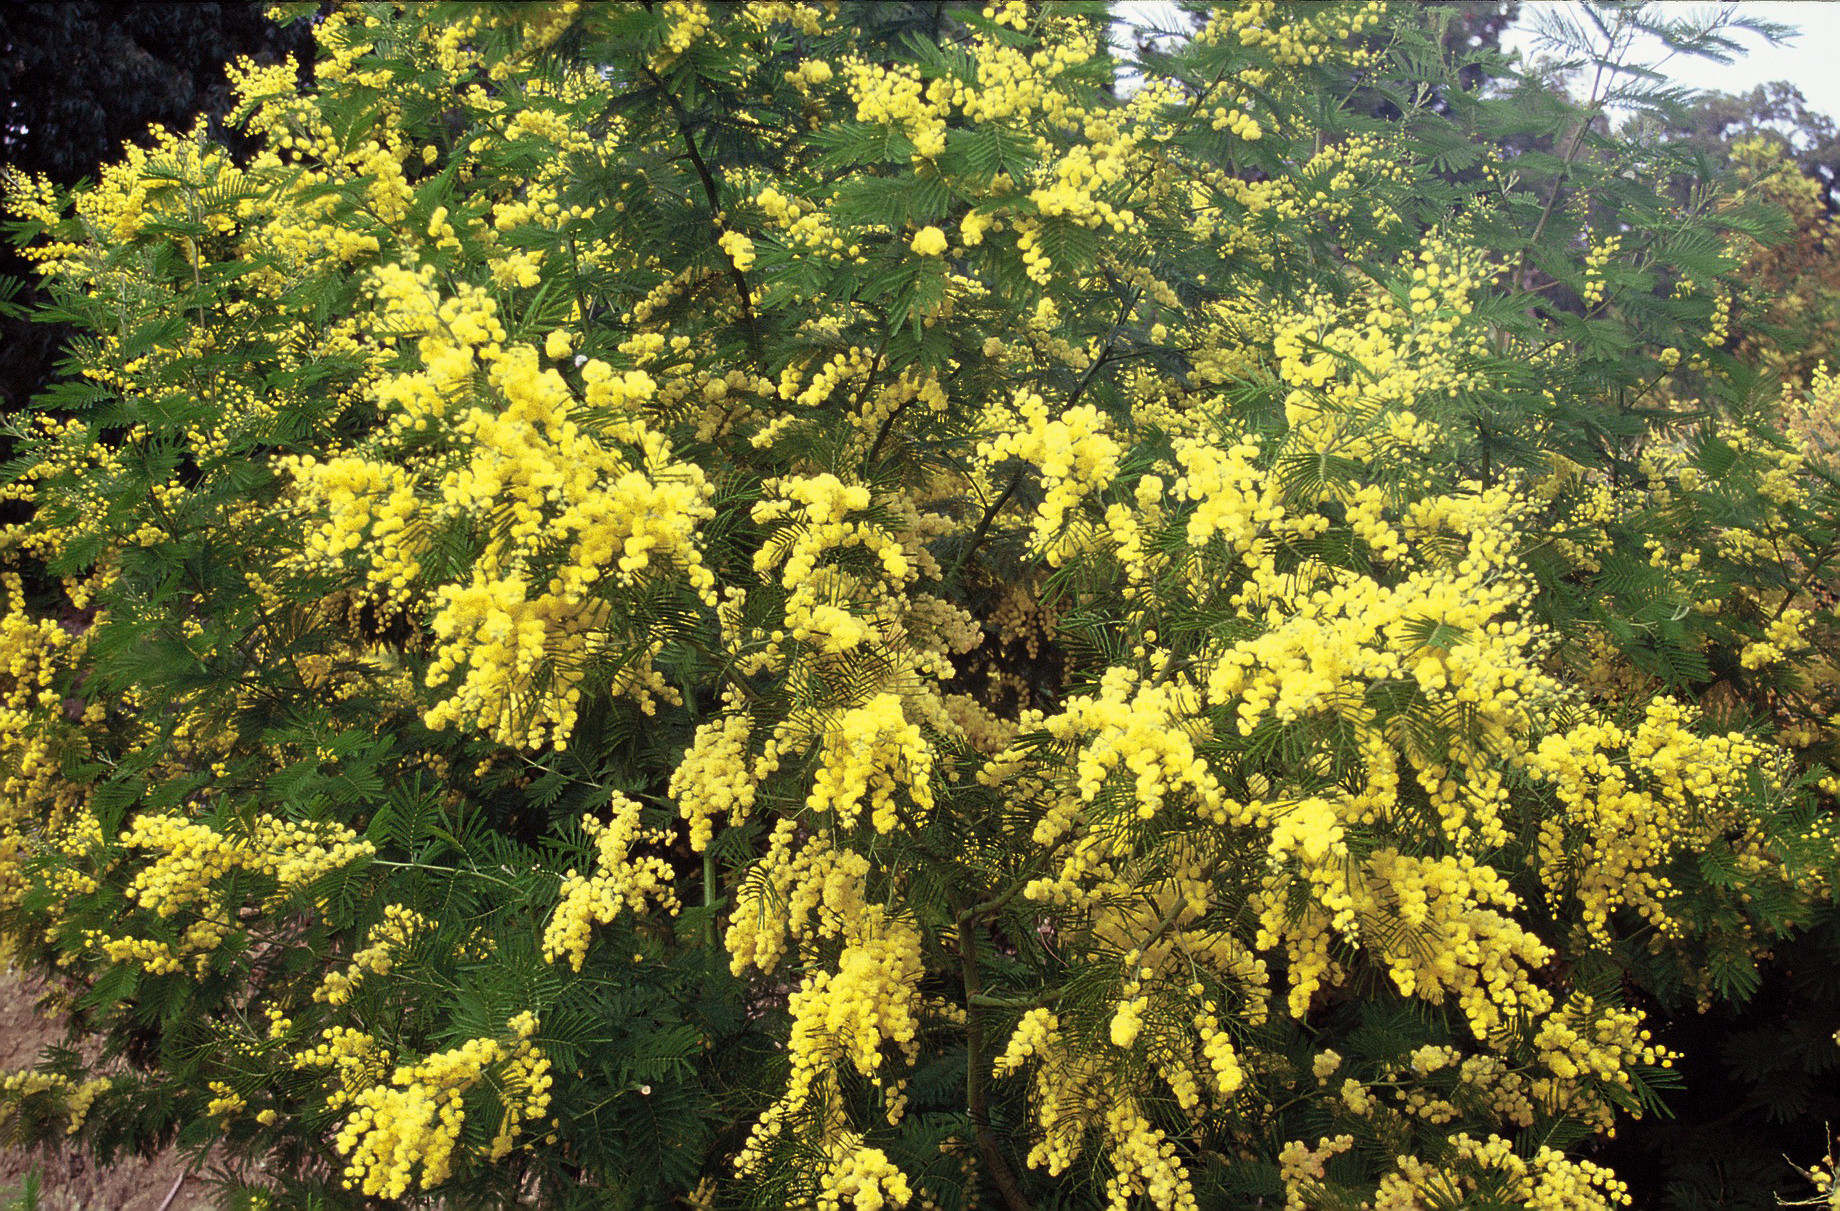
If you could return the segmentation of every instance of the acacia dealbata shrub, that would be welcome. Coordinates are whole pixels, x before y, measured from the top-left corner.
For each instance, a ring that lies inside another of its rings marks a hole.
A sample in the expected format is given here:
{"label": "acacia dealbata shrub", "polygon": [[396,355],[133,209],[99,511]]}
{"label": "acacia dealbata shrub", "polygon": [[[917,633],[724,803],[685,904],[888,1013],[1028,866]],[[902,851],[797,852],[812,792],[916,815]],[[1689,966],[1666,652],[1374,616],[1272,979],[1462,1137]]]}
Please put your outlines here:
{"label": "acacia dealbata shrub", "polygon": [[5,1079],[7,1123],[18,1138],[75,1133],[105,1153],[169,1138],[214,1153],[237,1205],[1020,1207],[1609,1207],[1629,1197],[1597,1150],[1618,1123],[1656,1113],[1673,1077],[1666,1019],[1749,993],[1772,946],[1829,911],[1835,847],[1829,813],[1834,492],[1825,467],[1755,419],[1771,387],[1730,354],[1732,277],[1769,216],[1678,184],[1665,148],[1619,144],[1585,108],[1537,90],[1466,92],[1415,5],[1237,3],[1127,74],[1098,4],[668,3],[342,6],[318,20],[314,87],[289,66],[232,65],[240,158],[199,130],[154,132],[72,199],[15,175],[10,206],[75,342],[66,379],[20,418],[1,641],[4,923],[16,963],[44,975],[92,1044]]}

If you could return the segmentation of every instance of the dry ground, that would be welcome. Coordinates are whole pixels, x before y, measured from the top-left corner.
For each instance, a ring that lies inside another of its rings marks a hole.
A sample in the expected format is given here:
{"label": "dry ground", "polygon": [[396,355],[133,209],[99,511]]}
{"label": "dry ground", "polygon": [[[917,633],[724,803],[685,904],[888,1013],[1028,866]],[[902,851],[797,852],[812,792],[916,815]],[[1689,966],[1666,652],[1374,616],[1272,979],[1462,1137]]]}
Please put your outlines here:
{"label": "dry ground", "polygon": [[[27,1151],[0,1147],[0,1207],[16,1196],[26,1174],[37,1167],[41,1177],[38,1206],[43,1211],[203,1211],[213,1206],[210,1184],[201,1176],[188,1174],[185,1158],[173,1151],[145,1160],[124,1161],[101,1167],[75,1149]],[[0,970],[0,1070],[15,1071],[33,1066],[42,1047],[61,1040],[61,1024],[44,1018],[34,1008],[40,991],[9,970]]]}

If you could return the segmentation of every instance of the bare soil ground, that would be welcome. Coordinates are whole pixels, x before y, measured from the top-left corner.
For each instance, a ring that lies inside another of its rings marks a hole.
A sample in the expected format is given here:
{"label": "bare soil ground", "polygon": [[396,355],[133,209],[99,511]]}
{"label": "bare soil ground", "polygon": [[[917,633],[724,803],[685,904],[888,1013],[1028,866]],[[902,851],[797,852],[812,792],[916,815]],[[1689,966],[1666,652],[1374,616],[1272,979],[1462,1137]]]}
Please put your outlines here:
{"label": "bare soil ground", "polygon": [[[214,1205],[210,1185],[202,1175],[189,1173],[185,1158],[175,1151],[100,1167],[77,1149],[21,1149],[0,1147],[0,1206],[16,1197],[28,1173],[36,1169],[40,1176],[38,1207],[43,1211],[205,1211]],[[0,1070],[15,1071],[34,1066],[43,1047],[61,1041],[62,1025],[39,1014],[35,1007],[41,990],[9,970],[0,970]]]}

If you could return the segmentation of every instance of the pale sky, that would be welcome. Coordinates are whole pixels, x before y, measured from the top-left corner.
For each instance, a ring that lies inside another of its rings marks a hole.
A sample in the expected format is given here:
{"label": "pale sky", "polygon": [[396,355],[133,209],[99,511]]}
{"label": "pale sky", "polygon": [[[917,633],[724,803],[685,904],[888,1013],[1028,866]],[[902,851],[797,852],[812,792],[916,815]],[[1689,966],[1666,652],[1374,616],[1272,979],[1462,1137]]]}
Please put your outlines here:
{"label": "pale sky", "polygon": [[[1687,55],[1672,55],[1656,41],[1638,45],[1637,61],[1656,67],[1678,84],[1694,89],[1741,93],[1768,81],[1785,80],[1799,88],[1811,107],[1840,122],[1840,3],[1835,0],[1739,0],[1731,6],[1740,14],[1800,28],[1800,35],[1774,48],[1755,35],[1737,30],[1731,35],[1747,49],[1745,54],[1729,65]],[[1572,8],[1576,0],[1523,0],[1521,21],[1503,37],[1503,50],[1517,49],[1530,58],[1539,52],[1534,30],[1542,14]],[[1678,0],[1665,0],[1667,7],[1701,13],[1719,10],[1727,5]]]}
{"label": "pale sky", "polygon": [[[1667,50],[1654,42],[1641,49],[1644,63],[1657,66],[1680,84],[1694,89],[1741,93],[1765,81],[1786,80],[1800,88],[1811,107],[1840,122],[1840,0],[1737,0],[1735,6],[1740,13],[1801,28],[1801,35],[1782,46],[1770,47],[1756,36],[1740,32],[1735,35],[1748,53],[1730,65],[1677,54],[1669,58]],[[1523,0],[1521,21],[1504,36],[1504,50],[1519,50],[1530,59],[1536,52],[1535,26],[1542,12],[1573,7],[1579,0]],[[1186,28],[1173,0],[1121,0],[1116,7],[1136,24]],[[1669,7],[1705,12],[1724,6],[1692,0],[1659,0]]]}

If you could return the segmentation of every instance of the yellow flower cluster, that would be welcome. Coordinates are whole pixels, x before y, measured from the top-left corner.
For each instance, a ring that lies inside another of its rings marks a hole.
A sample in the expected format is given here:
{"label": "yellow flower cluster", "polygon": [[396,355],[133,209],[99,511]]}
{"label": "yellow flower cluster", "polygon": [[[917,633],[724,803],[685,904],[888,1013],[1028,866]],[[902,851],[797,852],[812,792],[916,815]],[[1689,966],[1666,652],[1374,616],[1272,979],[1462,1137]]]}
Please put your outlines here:
{"label": "yellow flower cluster", "polygon": [[[1470,857],[1416,858],[1383,848],[1367,857],[1365,886],[1354,896],[1357,918],[1373,923],[1374,947],[1402,994],[1438,1003],[1453,993],[1476,1038],[1489,1038],[1508,1019],[1550,1007],[1551,996],[1533,982],[1530,971],[1544,966],[1553,953],[1536,935],[1507,914],[1520,903],[1500,874]],[[1314,962],[1327,966],[1326,954]]]}
{"label": "yellow flower cluster", "polygon": [[832,260],[859,256],[861,249],[834,224],[826,212],[805,200],[788,197],[773,185],[767,185],[755,196],[754,203],[779,230],[779,235],[789,247],[807,255]]}
{"label": "yellow flower cluster", "polygon": [[[1376,284],[1360,310],[1323,299],[1288,319],[1274,333],[1271,347],[1281,379],[1292,388],[1285,402],[1292,443],[1306,449],[1365,459],[1384,453],[1389,445],[1416,445],[1424,440],[1419,420],[1412,412],[1422,397],[1478,385],[1472,365],[1487,352],[1486,327],[1468,322],[1486,272],[1478,257],[1434,238],[1400,263],[1390,284]],[[1397,418],[1383,427],[1373,422],[1380,412]]]}
{"label": "yellow flower cluster", "polygon": [[652,57],[651,66],[654,71],[662,71],[674,62],[711,29],[713,23],[709,7],[703,0],[667,0],[661,11],[662,20],[666,28],[662,43]]}
{"label": "yellow flower cluster", "polygon": [[[884,648],[895,620],[884,612],[870,613],[871,602],[887,602],[913,581],[917,573],[906,542],[872,521],[848,521],[849,516],[867,512],[872,496],[866,487],[827,474],[767,480],[767,495],[752,508],[755,523],[782,523],[754,555],[754,572],[775,572],[786,597],[784,628],[770,639],[776,649],[788,637],[824,655],[844,655],[864,646]],[[866,551],[873,563],[848,558],[853,549]]]}
{"label": "yellow flower cluster", "polygon": [[[1027,1011],[1019,1021],[1003,1054],[993,1063],[993,1074],[1004,1075],[1034,1061],[1033,1115],[1039,1136],[1027,1159],[1052,1175],[1064,1172],[1083,1152],[1087,1132],[1097,1132],[1113,1172],[1107,1183],[1108,1205],[1118,1211],[1137,1206],[1146,1195],[1159,1208],[1195,1208],[1193,1189],[1178,1148],[1164,1130],[1151,1124],[1140,1098],[1151,1093],[1150,1076],[1161,1077],[1181,1110],[1198,1123],[1212,1110],[1226,1107],[1244,1083],[1245,1071],[1211,1001],[1204,1001],[1189,1025],[1154,1011],[1139,979],[1128,982],[1111,1021],[1110,1040],[1114,1047],[1149,1057],[1149,1069],[1121,1072],[1103,1052],[1084,1048],[1065,1035],[1057,1015],[1043,1007]],[[1127,964],[1144,963],[1137,976],[1147,980],[1159,962],[1155,955],[1131,950],[1124,955]]]}
{"label": "yellow flower cluster", "polygon": [[1601,1131],[1611,1131],[1619,1105],[1627,1105],[1634,1084],[1630,1070],[1633,1066],[1670,1067],[1676,1056],[1666,1048],[1652,1042],[1650,1032],[1642,1027],[1643,1015],[1637,1010],[1601,1006],[1592,997],[1577,993],[1542,1023],[1533,1040],[1540,1064],[1552,1075],[1532,1080],[1530,1092],[1540,1105],[1578,1117]]}
{"label": "yellow flower cluster", "polygon": [[1187,521],[1186,537],[1190,546],[1202,547],[1219,536],[1243,556],[1252,556],[1258,539],[1267,528],[1286,516],[1275,481],[1255,465],[1261,449],[1257,437],[1246,436],[1230,445],[1186,439],[1178,441],[1175,452],[1183,473],[1173,482],[1174,495],[1196,504]]}
{"label": "yellow flower cluster", "polygon": [[1620,250],[1621,236],[1612,235],[1600,240],[1590,240],[1584,262],[1584,279],[1581,296],[1587,308],[1595,308],[1602,305],[1605,299],[1605,268],[1614,261]]}
{"label": "yellow flower cluster", "polygon": [[[1478,1141],[1464,1132],[1452,1137],[1455,1160],[1470,1171],[1453,1183],[1459,1191],[1475,1190],[1483,1179],[1497,1186],[1496,1174],[1509,1179],[1504,1195],[1514,1200],[1512,1204],[1542,1211],[1609,1211],[1632,1202],[1627,1187],[1607,1169],[1589,1161],[1573,1160],[1551,1147],[1542,1146],[1529,1158],[1518,1155],[1510,1141],[1494,1135]],[[1425,1166],[1413,1165],[1410,1158],[1402,1158],[1401,1176],[1421,1188],[1426,1181],[1446,1177]],[[1398,1201],[1407,1195],[1401,1184],[1381,1187],[1391,1201],[1383,1205],[1399,1207],[1420,1205]]]}
{"label": "yellow flower cluster", "polygon": [[[736,1162],[739,1172],[754,1172],[789,1122],[799,1121],[838,1095],[837,1065],[845,1062],[859,1074],[880,1081],[885,1046],[892,1044],[910,1065],[916,1056],[924,1006],[919,984],[924,968],[921,933],[913,922],[866,898],[869,863],[857,852],[837,848],[831,835],[821,831],[799,845],[793,818],[776,825],[767,856],[737,893],[727,943],[737,975],[751,966],[770,974],[784,953],[788,935],[799,944],[802,955],[818,956],[821,943],[835,940],[835,963],[808,970],[789,1000],[791,1073],[787,1089],[757,1123]],[[825,1116],[819,1146],[847,1154],[853,1137],[842,1121]],[[875,1167],[876,1181],[884,1190],[901,1178],[897,1171]],[[898,1101],[889,1112],[898,1118]]]}
{"label": "yellow flower cluster", "polygon": [[57,677],[76,647],[67,631],[54,620],[31,616],[20,576],[11,572],[0,574],[0,586],[6,593],[6,610],[0,617],[0,903],[14,904],[25,888],[19,863],[32,837],[42,830],[56,831],[70,813],[69,796],[58,791],[59,764],[36,720],[46,712],[61,709]]}
{"label": "yellow flower cluster", "polygon": [[[708,595],[712,581],[697,548],[697,528],[712,515],[709,484],[696,465],[678,462],[669,443],[637,415],[658,389],[651,376],[590,360],[581,367],[581,396],[527,344],[508,345],[492,299],[466,289],[441,300],[428,267],[413,273],[399,267],[374,275],[384,340],[416,337],[420,368],[383,380],[377,395],[403,429],[445,428],[466,452],[465,460],[415,474],[386,455],[286,460],[302,500],[326,515],[307,550],[322,563],[356,562],[378,588],[400,593],[417,584],[430,528],[456,517],[489,523],[487,549],[471,570],[470,582],[433,585],[433,629],[442,642],[427,676],[429,686],[451,686],[447,698],[426,713],[430,727],[476,723],[511,745],[565,744],[576,717],[583,666],[606,649],[604,584],[635,586],[679,568],[694,591]],[[652,649],[640,649],[615,682],[643,705],[675,694],[651,668]],[[481,371],[502,407],[463,406],[480,387]],[[544,554],[561,541],[560,559]]]}
{"label": "yellow flower cluster", "polygon": [[[820,91],[836,77],[857,121],[882,127],[908,141],[917,165],[937,161],[944,153],[956,110],[965,123],[997,123],[1026,130],[1041,160],[1022,180],[986,169],[961,171],[955,185],[981,204],[961,220],[960,235],[965,248],[986,245],[988,233],[1009,231],[1026,272],[1037,282],[1050,282],[1055,272],[1043,240],[1049,226],[1065,224],[1129,234],[1141,228],[1130,202],[1150,162],[1117,113],[1082,97],[1076,82],[1099,53],[1101,40],[1089,23],[1048,11],[1035,17],[998,5],[993,21],[1027,30],[1032,45],[1019,45],[983,29],[972,33],[965,46],[971,73],[927,79],[906,64],[871,63],[851,56],[835,64],[810,60],[786,75],[812,102],[814,123],[825,110]],[[794,200],[770,185],[755,196],[759,207],[791,246],[829,260],[862,259],[865,239],[828,214],[837,197]],[[921,256],[938,256],[950,248],[944,227],[926,223],[910,238],[910,250]],[[1129,111],[1140,118],[1155,114],[1147,89]],[[1258,123],[1242,115],[1234,126],[1246,138],[1258,137]],[[1076,130],[1085,138],[1071,141],[1034,132]],[[954,279],[956,286],[973,287],[969,279]]]}
{"label": "yellow flower cluster", "polygon": [[937,226],[928,226],[923,228],[912,237],[911,246],[912,251],[921,256],[939,256],[947,250],[947,241],[943,232]]}
{"label": "yellow flower cluster", "polygon": [[348,1003],[357,986],[367,974],[387,976],[394,967],[396,957],[409,947],[416,933],[427,928],[432,923],[420,914],[400,904],[385,905],[383,920],[370,928],[365,947],[353,954],[351,961],[343,971],[327,970],[312,998],[336,1006]]}
{"label": "yellow flower cluster", "polygon": [[[1115,234],[1126,234],[1142,227],[1130,209],[1116,208],[1099,196],[1110,184],[1128,175],[1128,164],[1095,159],[1095,153],[1091,147],[1079,146],[1071,149],[1054,163],[1052,181],[1032,190],[1028,196],[1041,216],[1048,218],[1065,218],[1081,226],[1091,228],[1106,227]],[[1114,149],[1102,146],[1100,155]]]}
{"label": "yellow flower cluster", "polygon": [[510,1039],[478,1038],[395,1070],[388,1084],[371,1085],[352,1097],[353,1110],[333,1141],[340,1154],[350,1158],[345,1169],[346,1186],[372,1197],[399,1199],[409,1192],[412,1180],[424,1191],[448,1181],[466,1112],[461,1101],[469,1091],[491,1080],[501,1107],[499,1125],[486,1157],[495,1161],[510,1153],[525,1123],[542,1116],[550,1101],[549,1062],[531,1041],[538,1026],[534,1016],[523,1012],[509,1021]]}
{"label": "yellow flower cluster", "polygon": [[618,791],[612,794],[612,819],[606,823],[584,816],[583,828],[596,847],[595,873],[585,876],[570,868],[565,875],[561,899],[542,938],[544,958],[552,963],[565,954],[574,970],[580,971],[587,955],[592,925],[611,923],[623,908],[641,915],[654,903],[667,913],[674,913],[680,905],[672,886],[674,871],[664,858],[651,854],[634,856],[635,846],[669,840],[667,831],[643,827],[640,803]]}
{"label": "yellow flower cluster", "polygon": [[[379,1045],[372,1034],[343,1026],[331,1026],[321,1032],[321,1042],[291,1055],[289,1065],[298,1070],[329,1069],[337,1084],[325,1095],[328,1109],[337,1110],[349,1104],[359,1092],[380,1083],[391,1070],[393,1053]],[[271,1024],[271,1037],[281,1037],[292,1024],[288,1019],[278,1018]]]}
{"label": "yellow flower cluster", "polygon": [[1034,529],[1034,546],[1049,563],[1057,566],[1084,549],[1090,535],[1067,518],[1086,497],[1109,486],[1116,477],[1123,448],[1110,434],[1108,420],[1092,405],[1075,405],[1051,419],[1048,404],[1042,396],[1026,391],[1017,396],[1009,410],[1016,423],[992,425],[1002,435],[980,445],[977,456],[990,467],[1009,457],[1021,458],[1039,469],[1045,493],[1037,508]]}
{"label": "yellow flower cluster", "polygon": [[898,694],[879,693],[861,706],[838,712],[824,732],[820,762],[807,803],[816,812],[834,812],[841,827],[854,825],[867,800],[871,822],[878,832],[887,833],[895,828],[898,818],[897,790],[904,790],[917,815],[904,823],[916,828],[933,809],[930,775],[933,755],[918,726],[907,721]]}
{"label": "yellow flower cluster", "polygon": [[842,1211],[846,1204],[856,1211],[882,1211],[883,1207],[905,1207],[914,1194],[905,1177],[888,1159],[883,1150],[862,1146],[859,1138],[840,1141],[837,1150],[842,1154],[824,1172],[821,1190],[816,1203],[817,1211]]}
{"label": "yellow flower cluster", "polygon": [[[1324,708],[1352,706],[1347,697],[1370,682],[1409,677],[1427,694],[1448,695],[1497,715],[1489,733],[1508,733],[1527,722],[1522,697],[1547,685],[1535,672],[1527,652],[1531,630],[1509,620],[1522,586],[1512,547],[1516,504],[1507,492],[1496,488],[1469,499],[1441,498],[1417,507],[1404,528],[1406,536],[1427,538],[1450,528],[1464,541],[1463,557],[1447,570],[1434,566],[1389,585],[1370,577],[1325,574],[1313,584],[1279,574],[1267,556],[1241,595],[1245,608],[1267,611],[1276,606],[1281,620],[1256,638],[1231,645],[1221,653],[1207,681],[1209,701],[1235,704],[1242,733],[1251,733],[1269,713],[1284,722]],[[1429,622],[1472,641],[1443,648],[1429,646],[1419,637]],[[1435,544],[1423,543],[1428,563],[1437,560]]]}
{"label": "yellow flower cluster", "polygon": [[[1276,270],[1283,258],[1269,236],[1282,224],[1304,221],[1321,224],[1358,249],[1370,244],[1372,234],[1400,229],[1407,220],[1385,200],[1393,191],[1385,187],[1407,184],[1406,171],[1395,143],[1367,134],[1324,147],[1310,158],[1301,176],[1282,175],[1260,180],[1245,180],[1236,176],[1201,173],[1190,185],[1198,230],[1247,263]],[[1253,104],[1249,98],[1215,104],[1214,124],[1251,141],[1261,134],[1256,120],[1236,106]],[[1217,314],[1232,314],[1245,306],[1240,302],[1224,302],[1213,307]]]}
{"label": "yellow flower cluster", "polygon": [[138,871],[128,887],[129,897],[165,919],[211,901],[211,885],[236,869],[266,875],[278,884],[273,898],[276,902],[299,892],[323,876],[375,853],[375,847],[344,825],[332,823],[300,823],[263,815],[237,834],[221,832],[206,823],[163,815],[137,815],[118,838],[124,847],[152,851],[152,860]]}
{"label": "yellow flower cluster", "polygon": [[1327,1175],[1326,1165],[1330,1160],[1353,1147],[1353,1135],[1320,1138],[1314,1149],[1300,1140],[1288,1141],[1279,1152],[1280,1173],[1285,1187],[1285,1211],[1311,1211],[1321,1182]]}
{"label": "yellow flower cluster", "polygon": [[213,1095],[206,1107],[207,1116],[221,1120],[228,1120],[247,1108],[247,1100],[228,1083],[218,1080],[207,1081],[207,1088]]}
{"label": "yellow flower cluster", "polygon": [[1331,6],[1297,9],[1274,0],[1247,0],[1247,2],[1219,9],[1197,38],[1205,43],[1234,39],[1245,45],[1266,47],[1280,67],[1299,67],[1321,62],[1338,52],[1358,64],[1364,51],[1344,46],[1347,40],[1378,21],[1383,10],[1378,0],[1371,0],[1359,6]]}
{"label": "yellow flower cluster", "polygon": [[1209,733],[1200,717],[1201,697],[1196,687],[1180,676],[1146,684],[1131,668],[1119,666],[1106,671],[1096,694],[1073,697],[1063,712],[1046,720],[1046,729],[1056,740],[1080,742],[1073,773],[1080,798],[1088,803],[1098,798],[1116,772],[1128,774],[1131,785],[1130,813],[1145,821],[1157,817],[1172,791],[1188,797],[1194,818],[1225,825],[1232,812],[1212,771],[1198,755],[1195,742],[1207,739]]}
{"label": "yellow flower cluster", "polygon": [[746,235],[738,232],[730,231],[722,233],[717,242],[737,271],[745,272],[753,266],[756,256],[755,245]]}
{"label": "yellow flower cluster", "polygon": [[1669,698],[1651,701],[1639,726],[1629,731],[1607,720],[1591,720],[1545,738],[1520,758],[1531,773],[1548,783],[1566,812],[1543,825],[1539,850],[1549,894],[1576,899],[1584,926],[1593,936],[1608,942],[1611,914],[1627,906],[1667,935],[1679,931],[1668,904],[1671,882],[1664,873],[1673,855],[1729,847],[1740,866],[1760,870],[1772,864],[1758,836],[1743,827],[1742,787],[1753,770],[1775,780],[1781,755],[1738,733],[1706,737],[1691,729],[1697,713]]}
{"label": "yellow flower cluster", "polygon": [[1808,611],[1786,606],[1780,614],[1766,625],[1763,638],[1745,645],[1740,654],[1740,664],[1747,669],[1757,669],[1781,662],[1796,654],[1807,650],[1810,646],[1805,635],[1805,628],[1809,619]]}
{"label": "yellow flower cluster", "polygon": [[943,153],[946,145],[947,116],[953,99],[953,85],[946,78],[923,83],[916,69],[903,65],[886,66],[857,61],[843,64],[849,93],[856,105],[856,121],[886,126],[903,134],[913,144],[915,159],[932,159]]}
{"label": "yellow flower cluster", "polygon": [[678,803],[681,816],[689,823],[689,842],[694,852],[706,852],[718,818],[738,826],[749,816],[760,782],[777,768],[777,748],[750,759],[748,746],[753,727],[747,714],[733,709],[698,728],[693,742],[670,777],[667,791]]}
{"label": "yellow flower cluster", "polygon": [[0,1076],[0,1132],[10,1135],[17,1129],[16,1120],[25,1104],[30,1101],[65,1118],[65,1135],[74,1136],[81,1130],[96,1099],[113,1086],[116,1078],[107,1076],[77,1081],[58,1073],[31,1071],[15,1071]]}
{"label": "yellow flower cluster", "polygon": [[1145,1111],[1133,1099],[1121,1098],[1114,1101],[1107,1112],[1103,1129],[1110,1145],[1108,1155],[1112,1170],[1105,1187],[1109,1211],[1129,1211],[1147,1197],[1153,1206],[1178,1211],[1199,1211],[1199,1205],[1177,1146],[1162,1129],[1153,1126]]}
{"label": "yellow flower cluster", "polygon": [[[97,930],[89,930],[84,933],[85,944],[114,964],[129,964],[138,966],[151,974],[160,975],[178,974],[186,968],[183,962],[168,943],[159,940],[130,937],[112,937]],[[214,945],[220,938],[211,940]]]}

